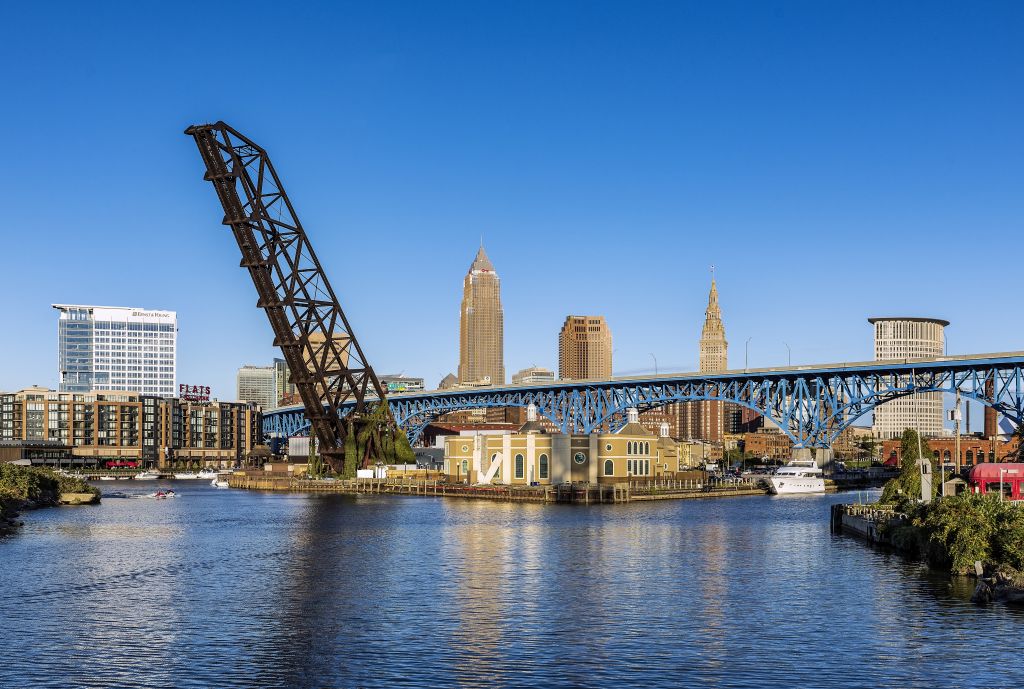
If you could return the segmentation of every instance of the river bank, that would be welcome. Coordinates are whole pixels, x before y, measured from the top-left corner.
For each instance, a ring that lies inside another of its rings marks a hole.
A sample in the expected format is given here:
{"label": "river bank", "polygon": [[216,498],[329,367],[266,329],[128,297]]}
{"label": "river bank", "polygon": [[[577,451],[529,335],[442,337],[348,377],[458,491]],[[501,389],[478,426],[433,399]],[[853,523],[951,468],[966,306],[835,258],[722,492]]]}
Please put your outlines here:
{"label": "river bank", "polygon": [[24,523],[18,519],[23,511],[56,506],[85,504],[98,502],[100,498],[100,491],[79,478],[59,474],[47,468],[22,466],[4,463],[0,465],[0,534],[7,532]]}
{"label": "river bank", "polygon": [[980,603],[998,601],[1024,603],[1024,508],[1014,503],[976,494],[966,493],[960,495],[941,497],[928,504],[898,506],[881,503],[862,505],[832,505],[832,530],[856,535],[869,543],[887,546],[908,557],[922,560],[935,569],[955,575],[977,577],[978,583],[973,600]]}

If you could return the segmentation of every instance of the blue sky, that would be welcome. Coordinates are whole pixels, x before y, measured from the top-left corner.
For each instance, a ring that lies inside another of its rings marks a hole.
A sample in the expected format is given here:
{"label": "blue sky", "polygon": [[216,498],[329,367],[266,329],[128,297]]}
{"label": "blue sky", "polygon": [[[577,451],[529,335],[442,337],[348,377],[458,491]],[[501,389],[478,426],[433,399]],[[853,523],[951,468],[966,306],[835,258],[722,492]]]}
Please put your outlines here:
{"label": "blue sky", "polygon": [[210,384],[219,397],[233,397],[235,368],[274,357],[271,334],[195,152],[182,130],[193,122],[225,120],[268,148],[372,365],[380,372],[423,375],[431,386],[457,365],[460,285],[481,236],[503,282],[507,370],[557,363],[556,333],[567,313],[603,313],[614,331],[616,373],[662,370],[695,368],[711,263],[716,265],[732,364],[742,366],[748,336],[750,366],[785,364],[787,341],[795,363],[866,359],[872,356],[869,315],[910,314],[948,318],[949,352],[1024,350],[1019,322],[1017,239],[1023,227],[1024,7],[1021,3],[717,2],[302,3],[36,3],[9,6],[0,32],[3,228],[4,241],[0,389],[56,384],[56,301],[175,309],[179,315],[179,382]]}

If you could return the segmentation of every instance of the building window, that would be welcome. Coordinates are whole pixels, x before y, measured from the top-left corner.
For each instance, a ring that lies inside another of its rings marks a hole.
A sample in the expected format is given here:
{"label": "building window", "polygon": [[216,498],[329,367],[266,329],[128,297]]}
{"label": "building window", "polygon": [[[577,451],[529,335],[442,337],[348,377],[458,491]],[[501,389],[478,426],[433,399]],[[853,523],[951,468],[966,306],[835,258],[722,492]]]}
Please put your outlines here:
{"label": "building window", "polygon": [[468,460],[463,460],[461,465],[462,473],[467,474],[468,474]]}
{"label": "building window", "polygon": [[463,452],[467,452],[469,448],[468,449],[468,445],[464,445],[461,447],[461,451]]}
{"label": "building window", "polygon": [[605,461],[604,466],[604,476],[612,476],[614,473],[614,465],[613,461],[609,459]]}
{"label": "building window", "polygon": [[520,479],[524,478],[524,456],[521,454],[517,454],[515,457],[515,463],[514,468],[515,474],[515,478]]}
{"label": "building window", "polygon": [[974,455],[972,450],[968,450],[966,453],[966,463],[969,464],[973,464],[974,460]]}
{"label": "building window", "polygon": [[577,452],[573,458],[575,463],[581,465],[585,463],[587,459],[585,453],[581,452]]}
{"label": "building window", "polygon": [[606,443],[606,451],[612,451],[613,447],[612,444],[608,443],[607,445]]}
{"label": "building window", "polygon": [[549,465],[548,456],[545,454],[541,454],[539,458],[539,478],[543,479],[547,479],[549,476]]}

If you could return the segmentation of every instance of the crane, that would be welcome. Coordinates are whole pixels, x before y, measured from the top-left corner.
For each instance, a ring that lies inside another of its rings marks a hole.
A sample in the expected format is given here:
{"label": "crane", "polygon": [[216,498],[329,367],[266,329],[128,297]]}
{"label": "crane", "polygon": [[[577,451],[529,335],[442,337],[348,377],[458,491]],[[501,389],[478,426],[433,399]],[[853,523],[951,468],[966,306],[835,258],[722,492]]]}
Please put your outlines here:
{"label": "crane", "polygon": [[[265,311],[274,333],[274,345],[280,347],[310,423],[310,439],[316,438],[321,456],[334,472],[347,476],[355,475],[355,468],[412,454],[405,434],[397,427],[386,400],[385,391],[364,354],[274,168],[265,150],[222,121],[190,126],[184,132],[194,139],[206,168],[205,179],[212,183],[225,213],[223,223],[230,226],[242,254],[240,265],[248,270],[258,294],[257,306]],[[344,417],[339,410],[347,402],[353,403],[352,410]]]}

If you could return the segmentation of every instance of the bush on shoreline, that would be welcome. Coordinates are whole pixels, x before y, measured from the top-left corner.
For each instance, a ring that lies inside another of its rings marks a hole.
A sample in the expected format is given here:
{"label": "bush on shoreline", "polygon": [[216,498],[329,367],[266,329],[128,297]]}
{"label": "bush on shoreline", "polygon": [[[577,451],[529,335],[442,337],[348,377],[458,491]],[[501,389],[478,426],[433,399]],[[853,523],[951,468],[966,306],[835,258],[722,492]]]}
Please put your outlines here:
{"label": "bush on shoreline", "polygon": [[990,566],[1024,572],[1024,507],[1010,502],[1002,502],[991,496],[966,493],[956,496],[942,497],[929,504],[909,507],[906,521],[892,527],[889,535],[893,546],[901,550],[924,556],[929,564],[961,575],[973,572],[975,560]]}
{"label": "bush on shoreline", "polygon": [[57,504],[61,493],[90,493],[98,496],[99,490],[81,479],[60,474],[46,468],[23,466],[0,462],[0,516],[9,510],[17,509],[26,504],[41,506]]}

